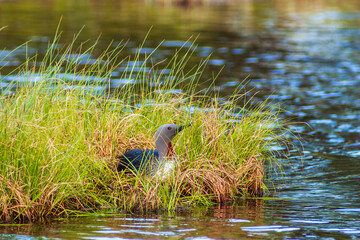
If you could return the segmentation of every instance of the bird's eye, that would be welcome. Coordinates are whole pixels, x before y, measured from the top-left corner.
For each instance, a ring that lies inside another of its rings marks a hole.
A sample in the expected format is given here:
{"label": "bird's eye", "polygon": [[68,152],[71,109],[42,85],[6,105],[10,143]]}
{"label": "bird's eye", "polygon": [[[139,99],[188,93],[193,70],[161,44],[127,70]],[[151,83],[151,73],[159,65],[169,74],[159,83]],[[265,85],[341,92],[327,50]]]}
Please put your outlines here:
{"label": "bird's eye", "polygon": [[166,129],[170,130],[173,128],[169,127]]}

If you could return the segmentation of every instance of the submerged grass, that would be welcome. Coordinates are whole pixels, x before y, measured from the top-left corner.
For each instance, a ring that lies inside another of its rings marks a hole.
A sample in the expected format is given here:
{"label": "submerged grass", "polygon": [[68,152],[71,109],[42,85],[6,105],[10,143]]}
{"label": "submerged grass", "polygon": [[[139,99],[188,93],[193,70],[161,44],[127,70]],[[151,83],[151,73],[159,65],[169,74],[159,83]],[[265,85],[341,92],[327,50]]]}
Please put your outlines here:
{"label": "submerged grass", "polygon": [[[257,196],[266,189],[264,182],[264,165],[266,161],[277,163],[269,150],[274,144],[283,141],[286,131],[276,109],[265,102],[250,108],[244,93],[235,92],[224,105],[209,94],[197,91],[197,83],[200,79],[207,63],[207,59],[190,68],[189,63],[194,46],[182,49],[158,69],[158,64],[152,62],[152,54],[143,55],[139,52],[132,56],[120,60],[120,54],[126,43],[107,49],[94,60],[82,56],[93,56],[97,43],[85,49],[81,46],[75,49],[76,38],[68,45],[58,48],[59,34],[57,32],[54,42],[50,44],[44,58],[39,62],[36,57],[28,58],[23,65],[7,76],[1,76],[1,82],[14,76],[23,79],[24,84],[14,80],[4,92],[15,91],[12,95],[2,95],[0,102],[0,220],[5,221],[32,221],[49,216],[63,216],[105,211],[141,211],[161,209],[171,210],[179,206],[205,205],[237,199],[246,196]],[[159,126],[166,123],[189,123],[193,125],[182,132],[175,140],[177,166],[172,175],[162,180],[150,177],[145,177],[116,171],[117,157],[131,148],[154,148],[154,134]],[[123,76],[116,80],[110,78],[112,72],[125,65]],[[117,88],[111,87],[114,81],[121,84]],[[161,69],[170,69],[166,75]],[[69,75],[73,81],[68,81]]]}

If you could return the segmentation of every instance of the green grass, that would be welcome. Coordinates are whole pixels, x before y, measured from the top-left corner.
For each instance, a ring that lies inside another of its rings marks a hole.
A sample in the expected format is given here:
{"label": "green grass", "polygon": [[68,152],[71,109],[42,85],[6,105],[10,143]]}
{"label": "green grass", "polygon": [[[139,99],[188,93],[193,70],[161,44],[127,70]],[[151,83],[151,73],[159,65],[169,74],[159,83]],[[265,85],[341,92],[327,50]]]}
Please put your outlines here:
{"label": "green grass", "polygon": [[[28,57],[27,61],[11,74],[30,79],[39,78],[37,82],[20,84],[13,81],[12,88],[17,88],[13,95],[2,95],[0,101],[0,220],[5,221],[36,221],[41,218],[51,216],[64,216],[113,211],[143,211],[161,209],[171,210],[179,206],[210,205],[217,202],[236,200],[240,197],[256,196],[260,190],[266,190],[264,166],[266,161],[276,165],[276,160],[267,150],[276,143],[284,141],[286,132],[283,121],[278,117],[279,110],[265,102],[252,108],[242,89],[235,91],[226,104],[221,104],[209,93],[201,93],[197,88],[208,59],[203,60],[194,66],[188,66],[194,46],[181,49],[161,65],[170,70],[169,74],[156,73],[158,64],[152,62],[152,54],[144,55],[139,53],[121,60],[121,51],[127,43],[122,43],[114,48],[110,47],[96,57],[96,62],[80,64],[77,57],[68,58],[69,54],[85,53],[93,56],[97,45],[75,47],[76,40],[58,50],[57,45],[61,34],[57,33],[53,43],[49,44],[48,51],[41,61],[34,57]],[[116,172],[117,157],[131,148],[154,148],[154,134],[159,126],[166,123],[186,124],[191,122],[192,126],[184,130],[174,139],[177,162],[177,168],[172,175],[163,180]],[[130,65],[120,78],[133,78],[138,84],[127,84],[113,92],[108,86],[110,75],[115,69],[129,60],[139,62],[141,69],[150,68],[150,72],[134,71],[134,64]],[[64,73],[79,76],[83,80],[75,82],[66,81]],[[89,77],[102,78],[103,82],[88,82]],[[170,91],[179,88],[184,90],[179,93]],[[239,117],[233,116],[234,112],[243,115]],[[99,92],[96,87],[105,87]],[[69,89],[70,85],[79,87]]]}

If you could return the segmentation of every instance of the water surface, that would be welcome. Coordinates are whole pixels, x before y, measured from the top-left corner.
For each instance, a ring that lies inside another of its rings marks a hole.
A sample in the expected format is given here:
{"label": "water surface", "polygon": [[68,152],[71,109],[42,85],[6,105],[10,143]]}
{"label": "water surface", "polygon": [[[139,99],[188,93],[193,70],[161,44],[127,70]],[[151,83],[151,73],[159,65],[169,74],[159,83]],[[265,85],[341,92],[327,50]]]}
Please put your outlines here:
{"label": "water surface", "polygon": [[[86,25],[80,40],[95,39],[102,34],[99,52],[113,40],[118,43],[123,39],[130,39],[124,55],[133,53],[142,41],[148,30],[153,27],[142,50],[144,54],[149,53],[165,39],[153,59],[160,61],[172,55],[180,46],[189,47],[197,35],[194,63],[211,54],[211,59],[205,79],[225,65],[212,90],[225,96],[242,84],[245,77],[251,80],[245,88],[258,92],[252,101],[263,101],[268,98],[286,108],[285,117],[299,123],[290,127],[302,134],[303,142],[293,139],[294,144],[301,148],[302,157],[296,150],[290,151],[289,160],[280,160],[286,163],[283,177],[273,174],[270,178],[277,190],[272,194],[277,200],[242,201],[231,206],[225,205],[171,213],[162,213],[145,216],[124,215],[53,221],[49,224],[17,226],[0,226],[0,237],[4,239],[34,239],[38,238],[63,239],[83,238],[88,239],[126,238],[145,239],[174,238],[197,239],[281,238],[310,239],[355,239],[360,237],[360,35],[360,2],[355,0],[329,1],[324,0],[270,1],[201,1],[197,4],[172,4],[166,1],[43,1],[10,1],[0,2],[0,26],[7,26],[0,34],[0,45],[1,75],[8,73],[23,61],[25,49],[21,48],[10,54],[10,50],[31,39],[28,52],[42,54],[51,39],[62,15],[63,42],[70,41],[74,33]],[[127,69],[125,64],[113,73],[110,87],[114,92],[124,84],[137,84],[130,78],[120,78]],[[36,78],[8,76],[0,81],[0,88],[4,89],[12,82],[36,81]],[[100,93],[109,88],[101,88],[103,79],[88,79]],[[90,63],[96,56],[82,55],[67,57]],[[77,76],[61,76],[70,81],[76,80]],[[201,88],[208,88],[208,84],[204,81]]]}

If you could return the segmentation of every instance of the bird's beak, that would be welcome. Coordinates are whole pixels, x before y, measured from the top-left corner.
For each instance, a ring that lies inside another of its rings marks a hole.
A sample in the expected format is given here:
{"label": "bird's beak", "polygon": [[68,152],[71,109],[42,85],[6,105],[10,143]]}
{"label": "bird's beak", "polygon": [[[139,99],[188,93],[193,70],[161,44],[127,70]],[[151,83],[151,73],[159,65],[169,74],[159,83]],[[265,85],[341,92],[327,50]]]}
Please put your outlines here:
{"label": "bird's beak", "polygon": [[181,132],[184,128],[191,126],[191,122],[190,124],[184,125],[180,125],[177,130],[177,133]]}

